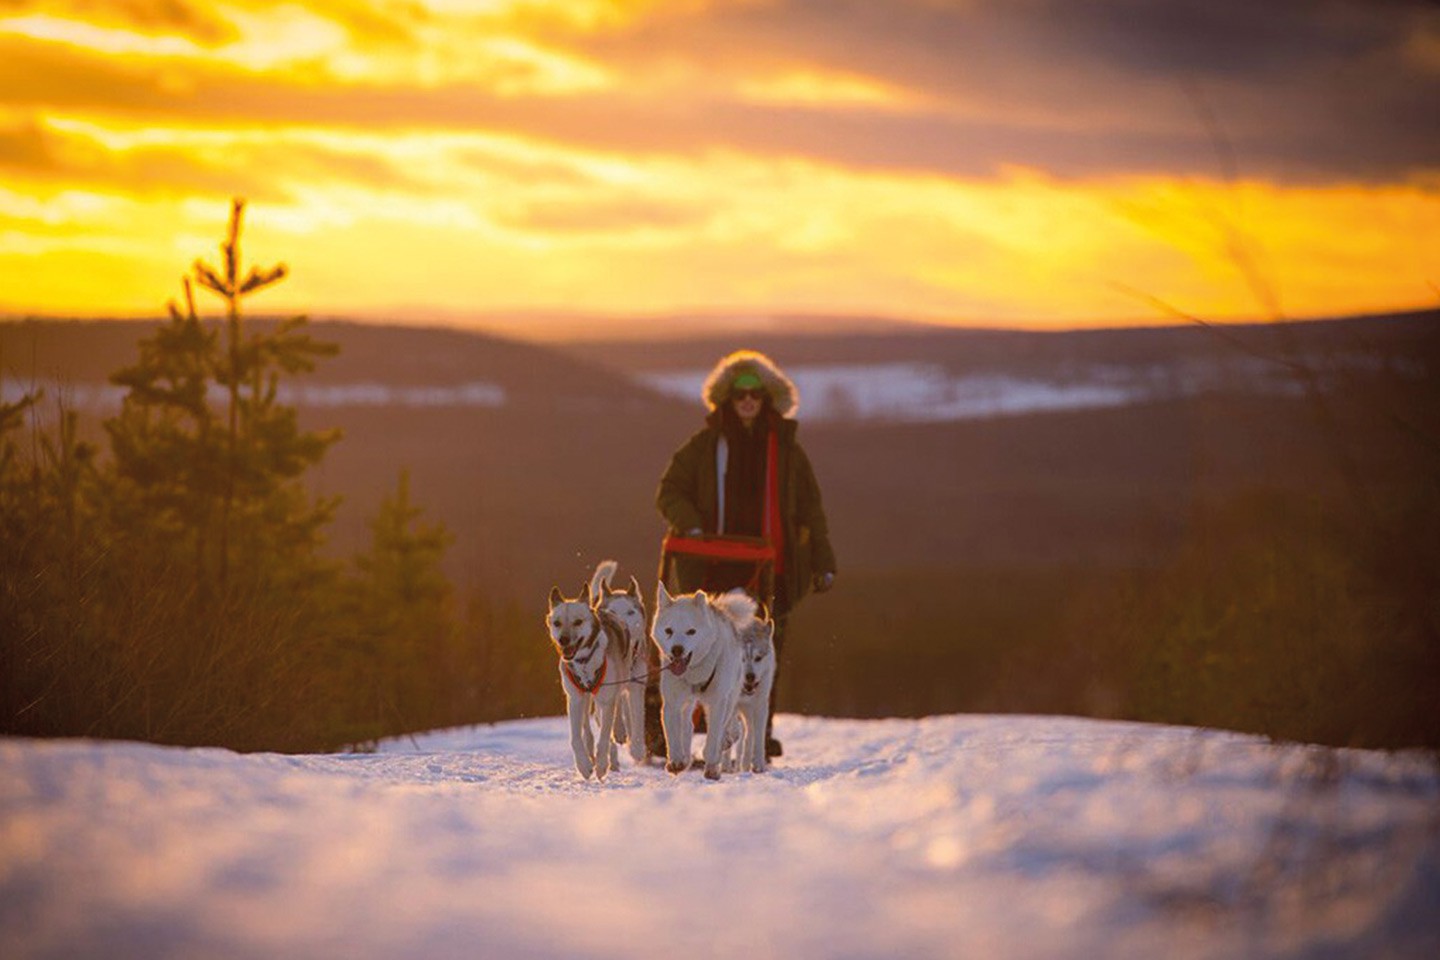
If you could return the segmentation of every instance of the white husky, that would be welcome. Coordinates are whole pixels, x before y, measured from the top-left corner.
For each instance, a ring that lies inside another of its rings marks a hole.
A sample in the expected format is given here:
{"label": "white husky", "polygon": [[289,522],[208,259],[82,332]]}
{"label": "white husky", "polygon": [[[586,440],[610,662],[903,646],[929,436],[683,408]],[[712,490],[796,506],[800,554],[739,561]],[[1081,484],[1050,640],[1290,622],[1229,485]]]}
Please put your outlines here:
{"label": "white husky", "polygon": [[[582,599],[565,599],[556,587],[551,588],[546,627],[560,657],[559,670],[567,702],[571,745],[577,771],[587,780],[593,773],[602,780],[618,757],[611,737],[620,687],[629,685],[606,682],[623,676],[623,667],[598,614],[592,607],[588,586]],[[590,717],[592,711],[599,716],[598,738],[591,728]]]}
{"label": "white husky", "polygon": [[775,676],[774,621],[762,613],[761,617],[752,621],[741,633],[743,655],[740,693],[737,704],[735,720],[727,730],[727,741],[732,740],[739,745],[738,766],[741,771],[765,772],[768,765],[765,747],[769,702]]}
{"label": "white husky", "polygon": [[590,594],[603,629],[609,634],[609,642],[615,649],[618,669],[613,678],[618,689],[614,735],[616,743],[627,743],[631,758],[639,765],[648,759],[644,733],[644,689],[648,665],[645,652],[648,621],[638,581],[632,576],[628,592],[612,589],[611,581],[619,565],[614,560],[605,560],[598,565],[590,583]]}
{"label": "white husky", "polygon": [[730,726],[741,688],[743,649],[740,635],[755,618],[756,602],[739,590],[713,598],[701,591],[672,598],[662,582],[657,589],[656,617],[650,634],[661,655],[660,689],[663,701],[662,721],[667,743],[667,770],[676,775],[690,766],[692,753],[692,706],[698,703],[705,712],[708,733],[703,752],[706,778],[720,778],[724,731]]}

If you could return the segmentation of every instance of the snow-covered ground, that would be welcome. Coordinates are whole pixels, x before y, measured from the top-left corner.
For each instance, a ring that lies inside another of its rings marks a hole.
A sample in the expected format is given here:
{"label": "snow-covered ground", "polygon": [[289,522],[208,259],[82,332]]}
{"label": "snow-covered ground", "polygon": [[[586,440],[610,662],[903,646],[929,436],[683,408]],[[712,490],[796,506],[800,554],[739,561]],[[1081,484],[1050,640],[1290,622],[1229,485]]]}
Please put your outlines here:
{"label": "snow-covered ground", "polygon": [[[478,380],[456,385],[430,386],[403,386],[373,382],[360,382],[344,384],[283,384],[276,387],[276,399],[281,404],[306,408],[377,407],[430,408],[462,407],[495,408],[506,406],[508,395],[502,386],[488,381]],[[21,380],[0,378],[0,403],[16,403],[37,392],[64,402],[67,409],[110,415],[120,410],[129,388],[109,383],[70,383],[47,379]],[[208,391],[209,403],[221,407],[229,400],[223,385],[211,384]]]}
{"label": "snow-covered ground", "polygon": [[[1008,414],[1115,406],[1133,402],[1144,395],[1136,385],[1092,381],[1055,383],[1000,374],[956,376],[935,365],[920,363],[890,363],[869,365],[800,366],[786,371],[796,385],[802,399],[800,416],[808,421],[841,421],[944,422]],[[642,374],[638,381],[660,393],[688,401],[699,399],[708,370],[690,370]]]}
{"label": "snow-covered ground", "polygon": [[1189,729],[1056,718],[965,716],[867,722],[783,716],[776,722],[788,753],[768,775],[670,776],[661,767],[623,765],[603,783],[580,781],[570,766],[563,720],[543,717],[386,743],[377,755],[249,755],[124,743],[0,740],[0,958],[595,958],[1440,957],[1440,770],[1425,756],[1271,744],[1259,738]]}
{"label": "snow-covered ground", "polygon": [[[1295,385],[1266,365],[1231,359],[1224,363],[1180,363],[1167,368],[1117,365],[1076,367],[1052,371],[1049,377],[999,371],[958,373],[929,361],[860,364],[796,365],[786,370],[801,394],[800,419],[810,421],[935,423],[1050,411],[1099,409],[1158,399],[1183,397],[1222,387],[1269,393],[1293,392]],[[638,382],[659,393],[688,401],[698,400],[709,371],[701,369],[649,371],[635,375]]]}

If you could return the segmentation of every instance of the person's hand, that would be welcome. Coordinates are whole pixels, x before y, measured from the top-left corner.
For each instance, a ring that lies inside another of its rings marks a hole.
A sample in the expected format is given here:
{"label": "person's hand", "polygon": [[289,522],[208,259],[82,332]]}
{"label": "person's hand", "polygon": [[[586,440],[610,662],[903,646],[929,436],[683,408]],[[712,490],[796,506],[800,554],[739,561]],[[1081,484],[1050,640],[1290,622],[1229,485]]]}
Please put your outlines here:
{"label": "person's hand", "polygon": [[835,575],[832,571],[814,575],[812,582],[812,587],[816,593],[822,593],[826,592],[834,586]]}

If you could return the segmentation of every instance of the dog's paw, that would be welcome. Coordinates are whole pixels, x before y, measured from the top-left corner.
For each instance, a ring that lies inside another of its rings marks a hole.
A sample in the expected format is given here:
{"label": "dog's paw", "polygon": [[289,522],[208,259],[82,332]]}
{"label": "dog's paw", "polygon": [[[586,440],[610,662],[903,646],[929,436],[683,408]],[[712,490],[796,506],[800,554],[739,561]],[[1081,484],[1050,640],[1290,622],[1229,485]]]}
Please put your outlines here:
{"label": "dog's paw", "polygon": [[674,775],[680,774],[690,768],[690,763],[683,761],[669,761],[666,765],[667,771]]}
{"label": "dog's paw", "polygon": [[704,773],[705,779],[718,781],[721,777],[721,773],[719,765],[706,765]]}

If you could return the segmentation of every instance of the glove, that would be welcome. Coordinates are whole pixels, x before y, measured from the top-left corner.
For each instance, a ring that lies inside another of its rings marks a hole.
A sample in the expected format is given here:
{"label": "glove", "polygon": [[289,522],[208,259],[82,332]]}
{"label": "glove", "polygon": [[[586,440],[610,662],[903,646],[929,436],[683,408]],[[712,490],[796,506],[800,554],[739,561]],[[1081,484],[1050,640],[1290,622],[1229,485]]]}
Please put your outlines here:
{"label": "glove", "polygon": [[835,575],[832,571],[814,575],[812,582],[813,590],[817,593],[823,593],[829,591],[834,585]]}

